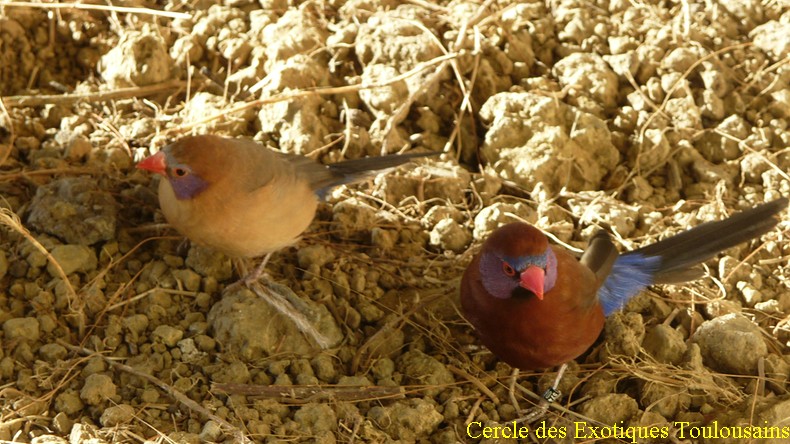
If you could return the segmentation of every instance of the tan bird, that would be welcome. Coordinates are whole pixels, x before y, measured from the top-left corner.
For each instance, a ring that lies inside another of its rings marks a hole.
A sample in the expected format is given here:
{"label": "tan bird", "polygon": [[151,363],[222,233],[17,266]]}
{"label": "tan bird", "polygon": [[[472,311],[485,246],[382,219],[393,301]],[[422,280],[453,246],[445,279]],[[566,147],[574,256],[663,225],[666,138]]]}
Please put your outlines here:
{"label": "tan bird", "polygon": [[294,243],[307,228],[314,217],[319,200],[332,187],[361,180],[370,176],[372,172],[401,165],[417,157],[435,155],[439,153],[393,155],[346,161],[329,165],[324,165],[306,157],[273,151],[251,140],[227,138],[209,135],[184,137],[138,163],[137,167],[164,176],[159,185],[159,199],[161,208],[168,222],[191,241],[220,251],[232,257],[250,258],[266,255]]}

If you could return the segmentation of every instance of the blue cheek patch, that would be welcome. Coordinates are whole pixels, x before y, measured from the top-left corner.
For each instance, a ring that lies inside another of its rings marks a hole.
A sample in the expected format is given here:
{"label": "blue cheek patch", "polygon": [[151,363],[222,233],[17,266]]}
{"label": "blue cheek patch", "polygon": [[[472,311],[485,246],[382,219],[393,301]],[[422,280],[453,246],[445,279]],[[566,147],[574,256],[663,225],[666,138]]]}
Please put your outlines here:
{"label": "blue cheek patch", "polygon": [[173,188],[176,198],[180,200],[186,200],[194,198],[208,187],[208,182],[193,174],[189,174],[183,177],[167,177]]}

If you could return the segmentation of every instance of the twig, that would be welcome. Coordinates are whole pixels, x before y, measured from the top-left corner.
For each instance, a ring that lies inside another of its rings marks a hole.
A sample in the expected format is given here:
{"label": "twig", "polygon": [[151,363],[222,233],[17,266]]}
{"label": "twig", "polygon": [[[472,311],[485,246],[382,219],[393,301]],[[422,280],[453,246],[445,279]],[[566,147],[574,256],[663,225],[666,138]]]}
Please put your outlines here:
{"label": "twig", "polygon": [[274,399],[278,402],[293,404],[302,404],[314,402],[327,402],[362,401],[386,399],[402,399],[406,393],[404,387],[397,386],[290,386],[237,384],[231,383],[213,383],[211,387],[212,392],[230,395],[237,394],[247,396]]}
{"label": "twig", "polygon": [[472,419],[474,419],[474,416],[476,412],[480,407],[481,404],[485,398],[481,396],[477,398],[475,402],[470,409],[466,419],[464,423],[467,424],[471,423]]}
{"label": "twig", "polygon": [[63,168],[50,168],[31,171],[20,171],[12,173],[5,173],[0,176],[0,182],[11,181],[32,176],[48,176],[56,174],[64,174],[79,175],[99,173],[99,169],[92,167],[65,167]]}
{"label": "twig", "polygon": [[223,419],[215,415],[207,409],[181,392],[157,378],[144,372],[141,372],[128,365],[120,363],[115,360],[89,349],[72,345],[58,338],[57,342],[73,352],[86,356],[95,356],[99,357],[116,370],[122,371],[131,374],[147,381],[157,386],[185,407],[214,421],[235,437],[241,442],[246,443],[252,442],[244,435],[242,431]]}
{"label": "twig", "polygon": [[72,285],[64,271],[60,265],[51,254],[24,226],[21,222],[17,214],[7,208],[0,208],[0,224],[8,226],[11,229],[18,232],[24,237],[40,252],[46,257],[48,262],[54,266],[57,276],[65,284],[69,298],[69,307],[78,315],[80,334],[84,329],[84,314],[82,311],[82,304],[79,304],[79,309],[75,309],[73,304],[77,303],[78,297]]}
{"label": "twig", "polygon": [[97,102],[147,96],[171,89],[181,88],[185,86],[187,82],[177,79],[146,86],[125,88],[109,91],[105,91],[74,94],[52,95],[29,95],[0,97],[0,101],[4,103],[6,107],[35,106],[41,106],[46,104],[61,105],[70,105],[77,102]]}
{"label": "twig", "polygon": [[449,370],[453,373],[465,379],[471,383],[481,392],[490,398],[495,404],[499,404],[500,401],[497,395],[484,385],[481,380],[473,376],[467,372],[459,368],[452,365],[448,365],[447,368]]}
{"label": "twig", "polygon": [[14,1],[0,0],[0,7],[7,7],[5,6],[50,9],[65,9],[94,10],[115,12],[157,16],[175,19],[187,19],[192,16],[186,13],[158,10],[147,8],[127,7],[108,5],[102,5],[79,3],[45,3]]}

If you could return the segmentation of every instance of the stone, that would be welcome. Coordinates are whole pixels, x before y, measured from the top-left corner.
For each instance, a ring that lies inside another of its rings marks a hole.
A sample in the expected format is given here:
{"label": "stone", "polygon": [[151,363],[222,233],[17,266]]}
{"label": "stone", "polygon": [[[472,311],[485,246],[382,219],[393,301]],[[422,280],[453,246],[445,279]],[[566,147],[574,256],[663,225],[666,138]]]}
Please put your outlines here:
{"label": "stone", "polygon": [[721,316],[705,322],[697,329],[691,339],[699,345],[705,365],[721,372],[742,375],[756,375],[758,361],[767,355],[768,351],[759,327],[748,319],[736,313]]}

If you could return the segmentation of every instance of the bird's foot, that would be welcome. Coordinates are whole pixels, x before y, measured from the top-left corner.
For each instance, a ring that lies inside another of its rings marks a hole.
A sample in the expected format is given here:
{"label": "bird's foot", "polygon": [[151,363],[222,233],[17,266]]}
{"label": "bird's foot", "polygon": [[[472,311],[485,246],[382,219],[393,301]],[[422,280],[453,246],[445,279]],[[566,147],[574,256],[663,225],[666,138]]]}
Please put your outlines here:
{"label": "bird's foot", "polygon": [[272,254],[270,253],[265,256],[260,263],[251,271],[249,271],[249,260],[245,258],[233,258],[233,264],[239,274],[242,278],[227,287],[227,291],[231,291],[241,286],[244,286],[254,291],[253,287],[261,282],[273,281],[272,277],[264,270]]}
{"label": "bird's foot", "polygon": [[523,416],[515,420],[518,423],[527,423],[527,424],[535,422],[545,416],[549,409],[550,405],[560,399],[561,395],[560,391],[553,387],[547,389],[538,405],[525,411]]}
{"label": "bird's foot", "polygon": [[225,291],[233,291],[241,286],[246,287],[291,321],[299,330],[310,338],[322,349],[326,349],[332,346],[332,341],[315,327],[310,320],[316,317],[314,311],[297,295],[288,287],[273,280],[264,270],[270,256],[268,254],[259,266],[252,272],[248,274],[243,278],[227,287]]}
{"label": "bird's foot", "polygon": [[300,331],[310,337],[322,349],[328,348],[332,345],[330,339],[323,334],[311,323],[310,318],[314,316],[311,309],[288,287],[268,279],[261,279],[251,283],[246,283],[246,286],[257,295],[263,299],[283,315],[292,321]]}
{"label": "bird's foot", "polygon": [[518,423],[524,423],[528,424],[533,423],[541,419],[548,411],[550,403],[542,399],[539,404],[532,408],[525,411],[523,415],[519,418],[515,420]]}
{"label": "bird's foot", "polygon": [[243,279],[244,283],[249,287],[253,283],[258,281],[262,278],[270,280],[269,275],[265,272],[265,268],[269,261],[273,253],[269,253],[263,258],[261,262],[251,273],[247,274]]}
{"label": "bird's foot", "polygon": [[188,238],[184,238],[177,246],[176,249],[176,253],[180,256],[186,256],[191,245],[191,243]]}
{"label": "bird's foot", "polygon": [[510,400],[516,412],[522,411],[518,401],[516,395],[516,389],[518,377],[520,372],[518,368],[514,368],[512,371],[511,378],[508,391]]}
{"label": "bird's foot", "polygon": [[516,420],[518,422],[532,423],[543,417],[548,411],[551,404],[557,401],[561,398],[561,392],[558,387],[563,375],[567,368],[567,364],[563,364],[558,371],[557,375],[552,385],[544,392],[538,405],[526,411],[524,416]]}
{"label": "bird's foot", "polygon": [[265,284],[269,282],[274,282],[272,276],[267,273],[260,274],[260,275],[252,273],[242,278],[233,285],[238,284],[243,285],[251,289],[257,285]]}

